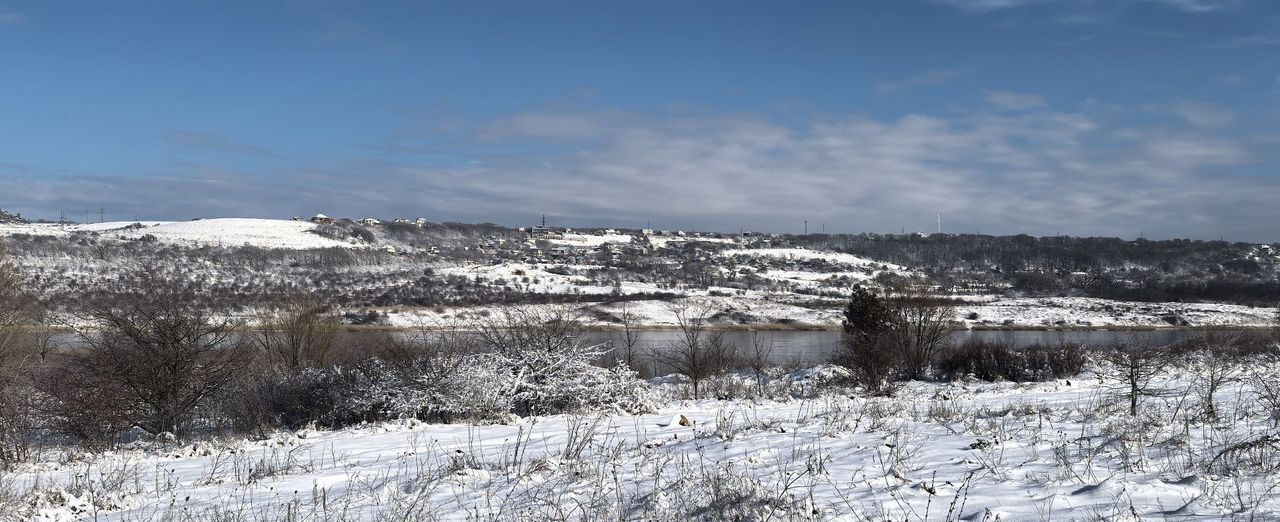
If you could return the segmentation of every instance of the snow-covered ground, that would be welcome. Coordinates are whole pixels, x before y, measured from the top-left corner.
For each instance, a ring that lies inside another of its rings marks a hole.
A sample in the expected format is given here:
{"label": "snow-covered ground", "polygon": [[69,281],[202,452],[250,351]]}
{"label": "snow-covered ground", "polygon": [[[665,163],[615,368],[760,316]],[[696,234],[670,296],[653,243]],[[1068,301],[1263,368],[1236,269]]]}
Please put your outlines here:
{"label": "snow-covered ground", "polygon": [[[1172,324],[1164,318],[1174,316],[1184,319],[1191,326],[1225,326],[1256,327],[1274,324],[1276,309],[1229,304],[1207,303],[1155,303],[1116,301],[1092,298],[1072,297],[1068,298],[1035,298],[999,299],[987,303],[959,306],[956,314],[970,326],[999,325],[1030,327],[1060,326],[1073,327],[1168,327]],[[977,314],[977,319],[969,319],[970,314]]]}
{"label": "snow-covered ground", "polygon": [[625,234],[594,234],[564,233],[560,238],[547,240],[554,245],[561,245],[581,247],[596,247],[610,243],[617,243],[624,244],[632,242],[632,236]]}
{"label": "snow-covered ground", "polygon": [[241,218],[215,218],[180,222],[113,222],[76,225],[42,224],[0,225],[0,237],[18,234],[25,234],[45,236],[67,236],[77,232],[94,232],[103,237],[118,239],[134,239],[150,235],[162,242],[190,246],[240,246],[245,245],[266,248],[304,249],[339,247],[352,247],[348,242],[332,240],[310,232],[319,225],[300,221]]}
{"label": "snow-covered ground", "polygon": [[[695,304],[708,306],[713,315],[720,314],[713,321],[721,323],[763,325],[785,323],[819,326],[839,325],[840,310],[818,309],[766,300],[755,297],[730,297],[702,295],[688,298]],[[624,312],[631,316],[633,324],[642,327],[671,327],[677,324],[675,307],[672,302],[659,300],[638,300],[625,302],[576,304],[571,306],[578,310],[582,323],[590,327],[601,327],[617,325]],[[438,307],[426,309],[400,308],[387,314],[391,326],[410,328],[453,328],[489,317],[496,317],[504,309],[503,305],[492,306]],[[540,308],[564,305],[521,305],[527,308]]]}
{"label": "snow-covered ground", "polygon": [[903,270],[899,266],[887,263],[877,262],[873,260],[849,254],[842,253],[817,251],[804,248],[761,248],[759,249],[732,249],[721,252],[721,256],[728,257],[741,255],[752,256],[763,256],[787,259],[804,260],[818,259],[834,264],[839,264],[855,266],[883,266],[888,270]]}
{"label": "snow-covered ground", "polygon": [[947,384],[910,382],[893,398],[869,398],[837,391],[806,399],[673,401],[652,415],[563,415],[514,419],[505,425],[425,424],[414,421],[364,426],[335,432],[301,431],[258,440],[139,447],[97,454],[53,454],[0,475],[1,505],[11,517],[27,520],[435,520],[631,519],[860,520],[1272,520],[1280,516],[1280,454],[1271,410],[1254,398],[1253,379],[1275,379],[1277,367],[1237,368],[1237,379],[1216,394],[1218,417],[1205,417],[1194,365],[1156,380],[1163,396],[1142,399],[1139,416],[1129,417],[1119,382],[1104,371],[1038,384],[962,382]]}

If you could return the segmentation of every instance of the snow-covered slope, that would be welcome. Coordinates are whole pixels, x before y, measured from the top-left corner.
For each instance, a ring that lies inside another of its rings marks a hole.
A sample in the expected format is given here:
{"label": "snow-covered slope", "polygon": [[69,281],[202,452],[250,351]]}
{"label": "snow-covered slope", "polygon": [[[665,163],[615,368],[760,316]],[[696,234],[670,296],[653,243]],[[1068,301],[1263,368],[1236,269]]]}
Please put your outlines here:
{"label": "snow-covered slope", "polygon": [[[334,432],[303,430],[262,440],[130,448],[94,455],[60,454],[4,472],[10,514],[28,520],[285,520],[534,520],[591,518],[653,520],[972,520],[1275,520],[1280,512],[1270,411],[1248,398],[1253,377],[1275,379],[1275,370],[1261,366],[1218,392],[1222,423],[1195,420],[1196,402],[1144,398],[1141,417],[1128,417],[1118,380],[1099,373],[1035,384],[962,382],[948,384],[911,382],[893,398],[838,394],[781,402],[766,400],[672,401],[651,415],[549,416],[514,419],[506,425],[429,424],[413,421],[362,426]],[[1186,372],[1172,372],[1158,379],[1159,390],[1190,390],[1195,378]]]}
{"label": "snow-covered slope", "polygon": [[308,222],[245,218],[217,218],[179,222],[148,221],[144,222],[112,222],[75,225],[42,224],[0,225],[0,236],[22,234],[49,236],[64,236],[79,232],[96,233],[102,237],[120,239],[135,239],[149,235],[162,242],[198,246],[236,246],[247,245],[268,248],[300,249],[338,247],[352,247],[350,243],[329,239],[310,232],[320,225]]}
{"label": "snow-covered slope", "polygon": [[773,257],[786,259],[805,260],[819,259],[830,263],[857,266],[885,266],[892,270],[901,270],[901,267],[894,265],[875,261],[850,254],[818,251],[804,248],[764,248],[762,249],[735,249],[722,251],[721,256],[736,256],[740,255]]}

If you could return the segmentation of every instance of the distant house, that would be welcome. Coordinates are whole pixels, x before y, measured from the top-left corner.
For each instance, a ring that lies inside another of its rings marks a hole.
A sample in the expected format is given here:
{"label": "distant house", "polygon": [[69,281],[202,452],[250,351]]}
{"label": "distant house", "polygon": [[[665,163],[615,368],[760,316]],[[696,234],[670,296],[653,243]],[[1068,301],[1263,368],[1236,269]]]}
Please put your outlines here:
{"label": "distant house", "polygon": [[549,227],[542,225],[536,225],[529,228],[530,237],[534,239],[558,239],[562,237],[562,235],[556,232]]}
{"label": "distant house", "polygon": [[408,224],[411,222],[407,219],[403,218],[396,218],[393,222],[400,224]]}
{"label": "distant house", "polygon": [[359,223],[366,226],[374,226],[380,224],[378,219],[366,217],[360,220],[359,219]]}
{"label": "distant house", "polygon": [[426,218],[416,218],[415,223],[418,227],[422,227],[426,226],[429,222]]}
{"label": "distant house", "polygon": [[323,214],[317,214],[309,220],[314,223],[325,224],[336,224],[337,220],[329,217]]}

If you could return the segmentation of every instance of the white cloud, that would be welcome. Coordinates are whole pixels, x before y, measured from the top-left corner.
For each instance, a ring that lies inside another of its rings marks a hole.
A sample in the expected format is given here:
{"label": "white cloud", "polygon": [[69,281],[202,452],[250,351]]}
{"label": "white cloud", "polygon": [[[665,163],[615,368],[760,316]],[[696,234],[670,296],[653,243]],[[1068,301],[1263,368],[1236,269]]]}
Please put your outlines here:
{"label": "white cloud", "polygon": [[876,84],[876,91],[883,94],[892,94],[915,88],[940,85],[960,75],[963,71],[959,69],[933,69],[908,78],[894,81],[881,81]]}
{"label": "white cloud", "polygon": [[136,210],[143,216],[231,215],[282,216],[320,211],[336,215],[422,215],[441,220],[525,223],[546,212],[566,223],[638,226],[649,220],[671,228],[789,230],[802,220],[825,221],[831,231],[878,231],[928,229],[936,212],[949,216],[956,229],[1000,233],[1130,235],[1144,229],[1149,235],[1275,239],[1270,223],[1280,220],[1280,209],[1271,201],[1280,190],[1280,178],[1235,175],[1237,167],[1275,160],[1266,145],[1207,134],[1212,128],[1126,128],[1098,115],[1057,110],[1030,95],[1001,96],[1018,102],[992,107],[989,100],[946,116],[914,114],[889,119],[853,114],[785,124],[764,117],[688,112],[659,116],[619,111],[551,110],[527,112],[478,125],[468,162],[447,165],[369,160],[249,175],[201,168],[195,177],[223,182],[194,184],[180,176],[68,178],[0,173],[0,191],[25,198],[18,211],[37,216],[37,209],[120,207],[146,193],[148,208]]}
{"label": "white cloud", "polygon": [[1021,7],[1032,5],[1055,4],[1091,6],[1097,4],[1119,3],[1123,1],[1151,3],[1160,4],[1176,10],[1192,13],[1206,13],[1216,11],[1238,3],[1238,0],[1109,0],[1105,2],[1100,2],[1096,0],[935,0],[940,3],[972,11],[991,11]]}
{"label": "white cloud", "polygon": [[983,95],[988,103],[997,108],[1009,110],[1024,110],[1044,107],[1046,105],[1044,100],[1039,96],[1030,94],[999,90],[986,90]]}
{"label": "white cloud", "polygon": [[1235,121],[1235,115],[1230,111],[1208,103],[1180,100],[1165,106],[1151,106],[1149,110],[1170,114],[1184,120],[1195,127],[1212,128],[1227,126]]}

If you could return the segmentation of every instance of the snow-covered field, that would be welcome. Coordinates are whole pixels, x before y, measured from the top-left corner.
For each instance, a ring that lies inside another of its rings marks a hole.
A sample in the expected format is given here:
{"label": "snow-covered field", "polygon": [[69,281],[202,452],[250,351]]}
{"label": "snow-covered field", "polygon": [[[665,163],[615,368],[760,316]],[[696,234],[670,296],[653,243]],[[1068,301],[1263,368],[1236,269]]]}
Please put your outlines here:
{"label": "snow-covered field", "polygon": [[[1155,303],[1116,301],[1092,298],[1075,297],[1071,298],[1034,298],[1000,299],[985,303],[957,307],[957,315],[970,326],[999,325],[1030,327],[1171,327],[1164,317],[1175,316],[1186,321],[1191,326],[1217,326],[1260,327],[1274,324],[1275,308],[1212,303]],[[977,320],[968,319],[969,314],[977,314]]]}
{"label": "snow-covered field", "polygon": [[[727,322],[760,325],[795,323],[820,327],[838,325],[841,315],[839,310],[817,309],[765,300],[753,297],[715,297],[703,295],[689,298],[693,303],[708,305],[714,313],[721,313]],[[642,300],[637,301],[606,303],[591,303],[572,305],[579,311],[580,320],[589,327],[602,327],[615,325],[624,312],[630,315],[634,325],[642,327],[671,327],[677,324],[675,308],[671,302],[658,300]],[[455,327],[500,314],[504,306],[438,307],[427,309],[402,308],[391,312],[387,316],[391,325],[409,328],[426,327],[430,328]],[[562,305],[522,305],[526,308],[543,308]]]}
{"label": "snow-covered field", "polygon": [[869,259],[848,254],[832,252],[824,252],[803,248],[761,248],[759,249],[734,249],[721,252],[721,256],[728,257],[741,255],[750,256],[763,256],[787,259],[804,260],[818,259],[834,264],[839,264],[857,266],[882,266],[889,270],[903,270],[899,266],[891,264],[878,262]]}
{"label": "snow-covered field", "polygon": [[19,234],[62,237],[78,232],[95,232],[101,237],[117,239],[134,239],[150,235],[162,242],[190,246],[240,246],[245,245],[266,248],[307,249],[353,246],[346,242],[333,240],[311,233],[318,225],[309,222],[282,220],[239,218],[217,218],[178,222],[113,222],[78,225],[40,224],[0,225],[0,237]]}
{"label": "snow-covered field", "polygon": [[[654,414],[514,418],[502,425],[425,424],[414,421],[364,426],[335,432],[304,430],[259,440],[134,447],[95,455],[55,452],[0,475],[0,506],[10,518],[29,520],[458,520],[636,519],[641,520],[737,519],[748,520],[1266,520],[1280,517],[1280,449],[1273,410],[1258,399],[1252,383],[1274,381],[1278,369],[1272,365],[1242,365],[1216,397],[1218,417],[1206,417],[1195,364],[1156,379],[1162,396],[1143,399],[1138,416],[1130,417],[1118,383],[1102,364],[1075,378],[1035,384],[963,382],[945,384],[910,382],[893,398],[868,398],[836,388],[804,399],[671,401]],[[798,380],[815,375],[811,370],[791,375]]]}

